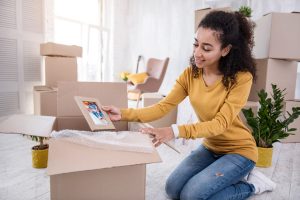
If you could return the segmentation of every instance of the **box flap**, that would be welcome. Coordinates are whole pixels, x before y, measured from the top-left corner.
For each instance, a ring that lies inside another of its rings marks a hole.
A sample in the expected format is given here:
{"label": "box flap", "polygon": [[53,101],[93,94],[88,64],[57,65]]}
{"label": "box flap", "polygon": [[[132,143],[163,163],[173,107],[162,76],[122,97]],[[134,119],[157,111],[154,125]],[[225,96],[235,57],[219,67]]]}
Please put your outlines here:
{"label": "box flap", "polygon": [[24,115],[20,114],[18,115],[12,115],[5,119],[0,123],[0,132],[7,133],[18,133],[30,135],[40,136],[45,137],[49,137],[50,134],[53,128],[54,123],[55,121],[55,117],[49,116],[28,115]]}
{"label": "box flap", "polygon": [[49,151],[48,166],[47,171],[49,175],[53,175],[73,172],[90,170],[124,166],[161,162],[161,158],[160,157],[156,150],[152,153],[140,153],[134,152],[116,151],[93,148],[82,145],[76,144],[66,141],[62,139],[52,139],[48,142],[50,146]]}
{"label": "box flap", "polygon": [[126,83],[118,82],[62,82],[58,82],[58,94],[57,111],[57,115],[60,117],[79,116],[83,116],[75,101],[73,96],[81,96],[95,98],[99,100],[102,105],[112,105],[116,106],[120,108],[128,108],[127,97],[127,88]]}
{"label": "box flap", "polygon": [[43,85],[38,85],[40,86],[36,86],[32,87],[34,88],[34,91],[57,91],[57,88],[54,88],[49,86]]}

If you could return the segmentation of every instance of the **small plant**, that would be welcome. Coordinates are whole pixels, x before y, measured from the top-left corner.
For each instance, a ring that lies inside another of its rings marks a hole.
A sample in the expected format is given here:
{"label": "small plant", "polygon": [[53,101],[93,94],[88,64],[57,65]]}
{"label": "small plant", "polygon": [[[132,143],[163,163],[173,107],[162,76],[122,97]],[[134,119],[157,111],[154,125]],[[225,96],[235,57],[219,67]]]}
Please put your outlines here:
{"label": "small plant", "polygon": [[246,6],[242,6],[239,8],[239,12],[241,13],[246,17],[251,17],[252,11],[252,9],[250,7]]}
{"label": "small plant", "polygon": [[25,135],[27,136],[32,140],[38,142],[38,145],[36,145],[31,148],[32,160],[32,167],[37,168],[47,168],[48,156],[49,145],[47,144],[45,144],[45,139],[46,141],[47,137],[38,136],[30,135]]}
{"label": "small plant", "polygon": [[45,144],[44,141],[48,138],[46,137],[37,136],[31,135],[25,135],[27,136],[33,141],[37,142],[39,144],[37,145],[32,147],[33,150],[43,150],[48,148],[48,144]]}
{"label": "small plant", "polygon": [[293,135],[292,131],[293,132],[297,130],[296,128],[289,128],[289,124],[299,117],[300,113],[300,107],[292,107],[292,113],[287,112],[288,117],[284,115],[283,106],[284,108],[284,90],[280,90],[276,85],[272,84],[272,91],[271,98],[269,98],[267,93],[263,89],[259,92],[258,92],[260,108],[259,108],[257,116],[255,116],[251,108],[247,109],[241,109],[249,125],[252,129],[254,138],[258,147],[271,148],[273,143],[281,139],[288,137],[289,135]]}

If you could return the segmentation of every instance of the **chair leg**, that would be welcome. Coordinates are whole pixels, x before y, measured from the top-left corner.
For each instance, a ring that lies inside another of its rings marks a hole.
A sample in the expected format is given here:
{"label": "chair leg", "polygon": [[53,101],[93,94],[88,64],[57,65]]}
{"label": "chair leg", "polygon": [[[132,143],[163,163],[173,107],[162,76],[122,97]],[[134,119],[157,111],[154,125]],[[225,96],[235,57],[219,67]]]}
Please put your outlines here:
{"label": "chair leg", "polygon": [[139,108],[139,104],[141,96],[141,94],[143,93],[139,92],[138,93],[137,101],[136,108]]}

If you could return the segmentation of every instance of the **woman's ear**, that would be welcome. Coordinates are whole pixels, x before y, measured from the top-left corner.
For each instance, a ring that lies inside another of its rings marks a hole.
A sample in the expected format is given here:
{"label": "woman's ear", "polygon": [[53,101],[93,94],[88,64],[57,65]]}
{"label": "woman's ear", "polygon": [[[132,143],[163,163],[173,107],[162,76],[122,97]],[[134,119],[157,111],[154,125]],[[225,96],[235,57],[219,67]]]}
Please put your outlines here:
{"label": "woman's ear", "polygon": [[224,57],[230,52],[230,51],[232,47],[232,45],[230,44],[228,45],[224,48],[223,48],[221,53],[223,58]]}

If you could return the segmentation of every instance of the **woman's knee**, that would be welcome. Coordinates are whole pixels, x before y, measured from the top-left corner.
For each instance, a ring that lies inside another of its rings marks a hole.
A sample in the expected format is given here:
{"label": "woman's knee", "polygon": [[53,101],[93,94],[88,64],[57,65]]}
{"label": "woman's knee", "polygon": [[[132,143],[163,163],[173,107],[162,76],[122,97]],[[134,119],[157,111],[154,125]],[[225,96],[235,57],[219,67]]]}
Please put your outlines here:
{"label": "woman's knee", "polygon": [[200,191],[202,190],[198,188],[198,189],[191,187],[184,187],[181,192],[180,195],[180,200],[193,200],[197,199],[199,200],[199,199],[203,200],[208,199],[208,198],[210,194],[205,191]]}
{"label": "woman's knee", "polygon": [[183,188],[179,188],[179,186],[177,185],[175,180],[173,180],[171,179],[173,178],[169,177],[166,182],[165,186],[165,190],[169,198],[174,199],[179,199],[181,190]]}
{"label": "woman's knee", "polygon": [[203,200],[209,198],[204,195],[200,195],[194,191],[186,192],[182,191],[180,195],[180,200],[196,200],[194,199]]}

